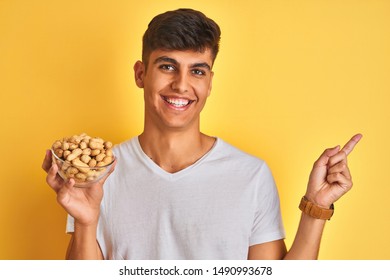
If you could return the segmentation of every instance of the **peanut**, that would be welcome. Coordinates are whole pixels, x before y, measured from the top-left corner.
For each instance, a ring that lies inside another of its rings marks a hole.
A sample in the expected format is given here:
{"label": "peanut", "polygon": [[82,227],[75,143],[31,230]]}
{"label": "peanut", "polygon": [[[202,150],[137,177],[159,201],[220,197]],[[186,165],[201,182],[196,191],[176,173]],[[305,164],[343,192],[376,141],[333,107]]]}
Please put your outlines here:
{"label": "peanut", "polygon": [[82,155],[80,159],[81,159],[81,161],[87,164],[88,164],[91,159],[92,158],[88,155]]}
{"label": "peanut", "polygon": [[53,149],[56,149],[61,148],[62,144],[60,141],[56,141],[53,145]]}
{"label": "peanut", "polygon": [[100,154],[101,152],[101,150],[99,149],[93,149],[92,151],[91,149],[91,154],[89,155],[93,156],[96,156]]}
{"label": "peanut", "polygon": [[62,149],[58,148],[54,150],[55,153],[60,159],[63,155],[64,151]]}
{"label": "peanut", "polygon": [[75,173],[75,178],[79,179],[83,181],[85,181],[87,179],[87,175],[82,173],[77,173],[76,175]]}
{"label": "peanut", "polygon": [[83,141],[79,144],[79,145],[82,150],[86,149],[88,146],[87,142]]}
{"label": "peanut", "polygon": [[91,137],[84,133],[68,137],[64,137],[63,139],[55,141],[52,146],[52,150],[59,159],[55,161],[60,167],[59,171],[61,175],[67,178],[73,178],[78,183],[93,181],[106,169],[105,166],[111,163],[115,159],[112,150],[113,144],[98,137]]}
{"label": "peanut", "polygon": [[111,163],[113,161],[113,157],[111,156],[106,156],[103,160],[104,163],[107,164]]}
{"label": "peanut", "polygon": [[79,171],[83,173],[87,173],[89,170],[89,166],[83,162],[78,158],[77,158],[72,161],[72,164],[77,167]]}
{"label": "peanut", "polygon": [[91,159],[88,164],[90,167],[95,167],[97,163],[96,159]]}
{"label": "peanut", "polygon": [[69,150],[65,150],[63,153],[63,158],[67,158],[67,156],[71,154],[71,151]]}
{"label": "peanut", "polygon": [[70,175],[70,174],[74,174],[73,175],[80,172],[79,171],[77,168],[71,166],[71,167],[68,168],[66,172],[66,173]]}
{"label": "peanut", "polygon": [[103,161],[103,159],[107,156],[103,153],[99,153],[101,154],[98,154],[95,158],[97,162],[99,162]]}
{"label": "peanut", "polygon": [[82,154],[82,150],[79,148],[75,149],[74,149],[71,154],[68,155],[66,159],[69,161],[71,161],[75,159],[80,155]]}
{"label": "peanut", "polygon": [[90,148],[86,148],[84,149],[83,150],[83,155],[90,155],[91,153],[91,149]]}
{"label": "peanut", "polygon": [[63,142],[62,145],[62,150],[64,150],[64,151],[69,149],[69,143],[65,142]]}
{"label": "peanut", "polygon": [[113,155],[112,149],[108,149],[107,151],[106,149],[106,155],[112,157]]}
{"label": "peanut", "polygon": [[113,146],[112,142],[106,141],[105,140],[104,145],[105,149],[109,149],[113,147]]}
{"label": "peanut", "polygon": [[98,137],[93,137],[95,138],[91,138],[90,141],[96,142],[102,144],[104,143],[104,140],[103,139]]}
{"label": "peanut", "polygon": [[99,162],[98,161],[96,166],[98,167],[102,167],[106,165],[106,163],[102,161]]}
{"label": "peanut", "polygon": [[94,150],[97,149],[102,150],[104,147],[103,143],[98,142],[94,140],[91,140],[89,143],[89,147]]}
{"label": "peanut", "polygon": [[71,142],[77,144],[79,144],[81,141],[82,139],[83,138],[77,135],[75,135],[71,137]]}
{"label": "peanut", "polygon": [[69,146],[69,150],[74,150],[78,148],[80,146],[78,144],[74,143],[70,143]]}

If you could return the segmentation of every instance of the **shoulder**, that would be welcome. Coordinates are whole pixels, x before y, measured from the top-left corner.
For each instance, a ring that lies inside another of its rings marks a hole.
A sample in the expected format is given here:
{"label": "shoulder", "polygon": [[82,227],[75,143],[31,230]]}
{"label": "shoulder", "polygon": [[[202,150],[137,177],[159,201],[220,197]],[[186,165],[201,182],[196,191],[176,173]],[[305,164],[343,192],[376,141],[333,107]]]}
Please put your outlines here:
{"label": "shoulder", "polygon": [[217,140],[216,149],[219,154],[221,157],[225,157],[227,159],[237,160],[249,163],[250,164],[260,165],[264,165],[265,161],[259,157],[256,156],[248,153],[226,142],[220,138],[217,138]]}
{"label": "shoulder", "polygon": [[117,162],[117,163],[115,168],[114,176],[109,176],[112,177],[116,177],[115,174],[117,175],[130,166],[139,163],[141,158],[140,154],[141,154],[137,146],[139,145],[138,142],[138,137],[134,137],[130,139],[115,145],[112,150]]}
{"label": "shoulder", "polygon": [[[111,175],[107,178],[104,185],[105,187],[105,193],[104,197],[108,196],[111,191],[115,193],[119,186],[129,174],[128,170],[136,170],[142,162],[139,155],[140,154],[137,148],[137,144],[138,138],[134,137],[130,139],[115,145],[113,148],[113,153],[116,159],[115,169]],[[116,187],[114,188],[108,187],[112,185]]]}
{"label": "shoulder", "polygon": [[113,148],[113,150],[118,152],[121,151],[128,149],[135,145],[138,140],[137,136],[132,138],[125,141],[115,145]]}
{"label": "shoulder", "polygon": [[226,142],[220,138],[217,139],[213,155],[213,160],[217,161],[218,163],[222,164],[226,167],[230,167],[234,169],[235,173],[241,172],[249,176],[249,174],[255,174],[259,175],[264,178],[272,178],[272,173],[269,167],[265,161],[261,158],[255,155],[250,154]]}
{"label": "shoulder", "polygon": [[232,180],[240,181],[240,185],[246,186],[254,191],[253,196],[258,198],[259,201],[265,197],[269,197],[270,194],[277,195],[276,184],[272,172],[265,160],[261,158],[246,152],[226,142],[219,138],[217,138],[216,152],[219,154],[218,165],[224,172],[229,174],[228,177]]}
{"label": "shoulder", "polygon": [[136,137],[134,137],[130,139],[115,145],[113,148],[113,152],[117,159],[121,158],[125,158],[128,157],[129,154],[136,154],[138,150],[138,138]]}

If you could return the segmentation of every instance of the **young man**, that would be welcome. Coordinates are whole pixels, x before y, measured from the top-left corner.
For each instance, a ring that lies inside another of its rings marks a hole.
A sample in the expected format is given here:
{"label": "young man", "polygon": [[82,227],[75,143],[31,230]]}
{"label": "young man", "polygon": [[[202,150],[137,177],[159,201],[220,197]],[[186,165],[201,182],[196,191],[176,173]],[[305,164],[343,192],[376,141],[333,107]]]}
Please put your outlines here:
{"label": "young man", "polygon": [[213,75],[212,68],[219,49],[220,30],[217,24],[198,11],[181,9],[156,16],[150,23],[144,35],[142,61],[134,63],[135,82],[144,92],[145,111],[144,130],[141,135],[119,145],[115,149],[116,160],[115,171],[90,188],[74,188],[74,180],[64,181],[57,175],[58,167],[52,163],[48,152],[42,167],[48,172],[47,183],[56,191],[59,204],[63,206],[70,216],[67,228],[72,235],[67,254],[67,259],[283,259],[316,259],[325,222],[332,212],[331,205],[352,187],[351,176],[347,164],[347,157],[362,136],[357,134],[341,149],[337,147],[325,150],[313,167],[305,196],[301,203],[302,214],[295,240],[290,250],[286,251],[278,194],[270,171],[264,162],[229,145],[219,138],[211,137],[200,132],[200,114],[211,91]]}

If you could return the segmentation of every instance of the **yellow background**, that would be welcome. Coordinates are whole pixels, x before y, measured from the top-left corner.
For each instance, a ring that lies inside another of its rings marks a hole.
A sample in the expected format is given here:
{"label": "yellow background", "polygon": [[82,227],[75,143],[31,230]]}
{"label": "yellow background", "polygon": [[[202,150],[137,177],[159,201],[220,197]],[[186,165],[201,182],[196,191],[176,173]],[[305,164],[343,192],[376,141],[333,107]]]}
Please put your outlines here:
{"label": "yellow background", "polygon": [[297,205],[306,188],[307,179],[313,163],[325,148],[345,143],[354,133],[360,132],[365,136],[348,159],[354,180],[354,189],[336,203],[335,217],[326,225],[319,259],[390,259],[389,179],[390,61],[390,1],[309,1],[268,0],[220,1],[201,0],[101,1],[0,0],[0,107],[1,130],[0,145],[0,259],[63,259],[69,237],[65,233],[65,213],[57,203],[54,192],[46,185],[41,163],[47,148],[58,138],[83,132],[119,143],[141,133],[143,123],[143,94],[134,84],[132,66],[141,56],[141,38],[150,19],[158,13],[185,6],[201,10],[220,24],[222,31],[221,50],[216,62],[213,91],[202,115],[202,131],[219,136],[242,149],[266,160],[272,169],[279,188],[288,248],[293,241],[300,214]]}

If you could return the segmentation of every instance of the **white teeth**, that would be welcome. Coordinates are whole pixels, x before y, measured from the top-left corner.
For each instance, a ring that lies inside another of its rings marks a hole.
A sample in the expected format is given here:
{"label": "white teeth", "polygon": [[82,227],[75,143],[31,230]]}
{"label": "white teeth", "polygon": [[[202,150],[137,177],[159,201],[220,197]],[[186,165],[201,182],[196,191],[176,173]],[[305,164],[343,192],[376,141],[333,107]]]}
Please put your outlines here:
{"label": "white teeth", "polygon": [[184,99],[167,98],[165,98],[166,101],[172,105],[178,107],[182,107],[187,106],[190,102],[190,100]]}

